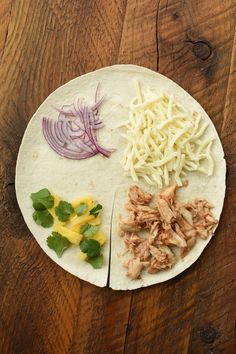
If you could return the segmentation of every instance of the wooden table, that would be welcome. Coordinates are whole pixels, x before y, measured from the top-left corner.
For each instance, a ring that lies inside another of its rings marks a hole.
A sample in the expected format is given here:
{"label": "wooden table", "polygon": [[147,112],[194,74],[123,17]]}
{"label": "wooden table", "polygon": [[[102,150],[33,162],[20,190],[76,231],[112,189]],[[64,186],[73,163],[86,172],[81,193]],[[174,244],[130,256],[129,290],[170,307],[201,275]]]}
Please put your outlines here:
{"label": "wooden table", "polygon": [[[0,353],[32,354],[95,353],[164,353],[234,353],[236,257],[235,237],[236,233],[235,217],[236,199],[236,124],[235,95],[236,83],[235,22],[236,0],[156,0],[0,0],[0,147],[1,151],[0,174],[0,223],[1,227],[0,256]],[[19,146],[28,121],[37,108],[52,91],[72,78],[101,67],[118,63],[130,63],[142,65],[157,71],[173,79],[189,92],[200,102],[214,122],[223,144],[227,162],[227,193],[220,225],[213,240],[196,263],[181,275],[166,283],[135,291],[118,292],[107,288],[98,288],[80,280],[61,269],[43,253],[25,225],[15,199],[14,182],[15,163]]]}

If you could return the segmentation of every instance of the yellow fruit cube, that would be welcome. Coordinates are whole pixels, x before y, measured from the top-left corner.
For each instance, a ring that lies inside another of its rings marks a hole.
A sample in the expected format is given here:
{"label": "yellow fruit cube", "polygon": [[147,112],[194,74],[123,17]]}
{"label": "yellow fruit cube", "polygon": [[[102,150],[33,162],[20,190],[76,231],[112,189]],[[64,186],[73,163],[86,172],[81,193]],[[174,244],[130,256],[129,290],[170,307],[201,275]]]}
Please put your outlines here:
{"label": "yellow fruit cube", "polygon": [[53,195],[54,199],[54,206],[52,208],[48,209],[49,213],[53,216],[54,219],[57,218],[55,211],[55,207],[59,204],[60,200],[60,199],[57,195]]}
{"label": "yellow fruit cube", "polygon": [[56,195],[52,196],[54,197],[54,207],[55,207],[59,204],[61,199],[60,198],[60,197]]}
{"label": "yellow fruit cube", "polygon": [[59,233],[63,236],[67,238],[72,244],[78,245],[81,241],[83,236],[77,232],[74,231],[67,228],[68,227],[63,226],[59,223],[56,223],[54,227],[54,231],[58,232]]}
{"label": "yellow fruit cube", "polygon": [[51,214],[54,219],[58,217],[56,216],[54,207],[49,209],[48,210],[50,214]]}
{"label": "yellow fruit cube", "polygon": [[90,215],[86,213],[86,214],[79,216],[75,215],[71,217],[70,221],[73,226],[77,225],[81,225],[86,223],[89,222],[89,221],[94,219],[94,216],[92,215]]}
{"label": "yellow fruit cube", "polygon": [[99,231],[91,238],[99,242],[101,246],[105,243],[107,242],[107,238],[105,234],[101,231]]}
{"label": "yellow fruit cube", "polygon": [[82,252],[81,250],[79,256],[79,257],[81,261],[85,261],[87,257],[87,254]]}
{"label": "yellow fruit cube", "polygon": [[95,218],[93,219],[95,220],[91,220],[90,223],[90,224],[95,225],[100,225],[101,223],[101,216],[99,215]]}
{"label": "yellow fruit cube", "polygon": [[81,225],[79,224],[77,225],[72,226],[72,228],[71,229],[76,232],[79,233],[80,231],[80,229]]}

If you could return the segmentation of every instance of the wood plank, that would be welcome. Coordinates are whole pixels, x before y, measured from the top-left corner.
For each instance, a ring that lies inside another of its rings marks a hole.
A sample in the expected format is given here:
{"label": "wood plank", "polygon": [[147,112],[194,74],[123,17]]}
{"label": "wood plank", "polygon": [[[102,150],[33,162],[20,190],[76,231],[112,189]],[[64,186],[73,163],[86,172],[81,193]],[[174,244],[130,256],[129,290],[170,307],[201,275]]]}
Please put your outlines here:
{"label": "wood plank", "polygon": [[128,64],[130,63],[147,67],[156,71],[158,58],[157,51],[157,35],[156,30],[157,10],[159,1],[147,0],[130,0],[127,4],[124,22],[119,50],[118,63]]}
{"label": "wood plank", "polygon": [[11,15],[12,1],[13,0],[7,0],[5,1],[0,3],[0,63],[3,53],[4,49],[6,45],[8,34],[9,23]]}
{"label": "wood plank", "polygon": [[99,289],[89,284],[83,283],[80,306],[77,309],[77,319],[74,330],[70,351],[72,353],[122,353],[123,351],[126,329],[129,315],[130,297],[130,292],[115,292],[108,288],[103,289]]}
{"label": "wood plank", "polygon": [[193,329],[190,350],[198,347],[197,353],[201,353],[209,350],[221,352],[232,353],[235,351],[235,322],[236,306],[235,302],[236,290],[236,238],[235,240],[236,228],[235,214],[236,206],[236,192],[235,188],[236,174],[236,123],[235,119],[236,107],[236,100],[235,96],[236,84],[236,37],[234,33],[234,39],[228,84],[224,110],[224,118],[221,131],[221,137],[226,157],[227,165],[227,190],[224,207],[222,215],[222,221],[211,249],[207,249],[208,252],[202,260],[202,267],[204,267],[204,261],[206,261],[206,270],[200,274],[200,278],[198,284],[198,293],[199,305],[195,311],[193,323]]}

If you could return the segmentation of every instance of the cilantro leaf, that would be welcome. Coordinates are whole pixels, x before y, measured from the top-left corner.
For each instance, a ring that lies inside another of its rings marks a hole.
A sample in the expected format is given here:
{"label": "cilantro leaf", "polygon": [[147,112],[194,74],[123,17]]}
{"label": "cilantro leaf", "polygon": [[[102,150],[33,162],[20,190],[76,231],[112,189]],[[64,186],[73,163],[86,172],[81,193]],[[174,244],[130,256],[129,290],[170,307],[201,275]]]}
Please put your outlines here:
{"label": "cilantro leaf", "polygon": [[82,234],[84,234],[84,231],[85,233],[87,229],[88,230],[90,228],[91,224],[85,224],[81,226],[80,229],[80,234],[84,235]]}
{"label": "cilantro leaf", "polygon": [[53,207],[54,203],[54,198],[51,194],[48,189],[44,188],[35,193],[33,193],[31,194],[31,198],[33,202],[33,206],[35,210],[37,210],[41,211]]}
{"label": "cilantro leaf", "polygon": [[103,255],[99,255],[99,256],[91,258],[88,258],[86,261],[91,264],[94,269],[98,269],[102,268],[103,264]]}
{"label": "cilantro leaf", "polygon": [[55,208],[55,212],[59,220],[63,222],[68,220],[70,216],[74,209],[73,208],[71,204],[65,201],[60,201],[58,206]]}
{"label": "cilantro leaf", "polygon": [[88,208],[87,204],[83,203],[78,204],[80,205],[75,209],[75,211],[77,215],[77,216],[81,216],[82,215],[86,212]]}
{"label": "cilantro leaf", "polygon": [[52,232],[52,236],[51,234],[47,239],[47,243],[48,247],[54,250],[59,258],[61,257],[65,250],[69,248],[71,244],[69,240],[60,234],[56,232]]}
{"label": "cilantro leaf", "polygon": [[103,208],[101,204],[97,204],[95,207],[90,210],[90,215],[94,215],[96,217],[102,209]]}
{"label": "cilantro leaf", "polygon": [[95,226],[90,224],[86,224],[82,226],[81,225],[80,232],[84,237],[90,238],[96,234],[98,230],[98,226]]}
{"label": "cilantro leaf", "polygon": [[83,235],[88,238],[90,238],[94,236],[97,232],[99,228],[97,227],[99,226],[94,225],[90,225],[90,227],[85,231]]}
{"label": "cilantro leaf", "polygon": [[99,242],[95,240],[91,239],[84,239],[80,244],[80,248],[82,252],[87,254],[88,257],[96,257],[100,255],[101,247]]}
{"label": "cilantro leaf", "polygon": [[33,216],[32,214],[34,220],[37,224],[43,226],[41,227],[47,228],[51,227],[53,224],[53,219],[52,215],[47,211],[49,210],[36,210],[35,212],[34,210]]}

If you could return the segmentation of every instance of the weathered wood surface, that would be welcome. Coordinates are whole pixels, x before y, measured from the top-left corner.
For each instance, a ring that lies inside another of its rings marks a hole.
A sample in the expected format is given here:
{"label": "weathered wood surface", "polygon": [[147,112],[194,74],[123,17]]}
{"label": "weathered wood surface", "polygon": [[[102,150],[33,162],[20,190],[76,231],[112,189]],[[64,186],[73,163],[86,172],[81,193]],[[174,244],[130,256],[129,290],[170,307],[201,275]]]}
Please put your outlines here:
{"label": "weathered wood surface", "polygon": [[[235,353],[236,273],[235,215],[236,201],[236,106],[235,101],[236,79],[236,48],[235,25],[236,4],[235,0],[168,0],[1,0],[0,5],[0,183],[0,237],[0,353],[34,354],[92,353],[165,353]],[[211,117],[220,135],[224,147],[227,163],[227,193],[221,221],[215,237],[197,262],[188,270],[176,278],[166,283],[131,292],[115,292],[108,288],[101,289],[79,280],[58,267],[41,250],[25,225],[15,199],[14,184],[15,163],[20,142],[29,119],[48,94],[67,81],[86,72],[115,63],[132,63],[148,67],[170,77],[192,94],[203,106]]]}

